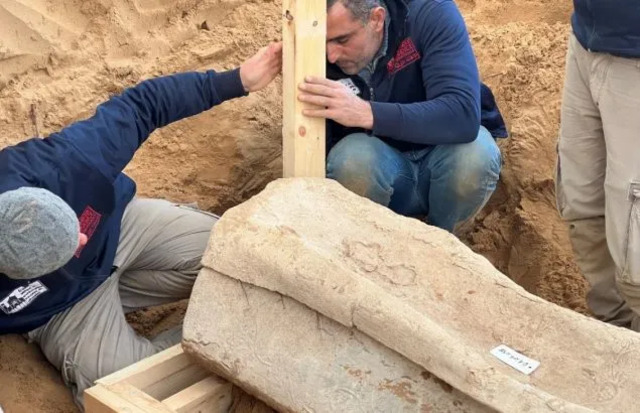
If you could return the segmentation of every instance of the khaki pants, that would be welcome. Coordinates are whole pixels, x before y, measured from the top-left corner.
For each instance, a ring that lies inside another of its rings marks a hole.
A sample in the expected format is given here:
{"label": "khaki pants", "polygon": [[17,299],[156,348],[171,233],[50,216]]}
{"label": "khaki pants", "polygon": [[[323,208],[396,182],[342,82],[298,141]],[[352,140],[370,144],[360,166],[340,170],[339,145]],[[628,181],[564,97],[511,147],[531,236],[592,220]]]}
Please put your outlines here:
{"label": "khaki pants", "polygon": [[567,223],[578,265],[591,287],[587,297],[588,305],[596,317],[606,322],[640,331],[640,59],[628,59],[586,51],[572,35],[569,46],[561,119],[561,131],[558,145],[557,190],[558,207],[562,217]]}
{"label": "khaki pants", "polygon": [[135,199],[128,205],[122,220],[120,239],[114,263],[118,268],[102,285],[88,296],[67,310],[54,316],[48,323],[28,334],[29,339],[38,343],[48,360],[61,371],[64,383],[71,388],[78,407],[83,408],[83,391],[92,385],[95,380],[178,343],[181,339],[181,326],[168,331],[150,341],[137,335],[125,319],[125,312],[138,308],[172,302],[189,297],[195,279],[201,267],[200,261],[207,244],[211,229],[218,218],[210,214],[160,200]]}

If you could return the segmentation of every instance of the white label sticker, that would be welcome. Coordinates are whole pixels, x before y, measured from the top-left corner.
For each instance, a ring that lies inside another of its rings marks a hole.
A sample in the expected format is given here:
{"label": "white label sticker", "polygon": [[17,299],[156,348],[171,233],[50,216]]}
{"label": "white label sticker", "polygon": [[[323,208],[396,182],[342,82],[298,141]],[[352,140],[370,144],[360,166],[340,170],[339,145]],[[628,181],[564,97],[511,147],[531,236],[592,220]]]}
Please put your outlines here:
{"label": "white label sticker", "polygon": [[529,375],[539,367],[540,362],[529,358],[512,349],[505,345],[501,345],[491,350],[491,354],[503,362],[524,374]]}
{"label": "white label sticker", "polygon": [[0,309],[6,314],[13,314],[22,310],[30,304],[40,295],[48,291],[47,287],[39,281],[35,281],[25,286],[20,287],[16,289],[3,299],[0,303]]}
{"label": "white label sticker", "polygon": [[349,88],[355,95],[360,95],[361,91],[360,90],[355,84],[351,78],[344,78],[339,80],[339,82],[343,84]]}

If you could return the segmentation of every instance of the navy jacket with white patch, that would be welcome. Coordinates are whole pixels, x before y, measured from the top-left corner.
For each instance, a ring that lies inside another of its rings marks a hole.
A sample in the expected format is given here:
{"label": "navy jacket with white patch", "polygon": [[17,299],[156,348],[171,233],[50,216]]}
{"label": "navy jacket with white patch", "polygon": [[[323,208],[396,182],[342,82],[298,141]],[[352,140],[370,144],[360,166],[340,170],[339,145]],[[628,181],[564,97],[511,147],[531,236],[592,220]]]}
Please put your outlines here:
{"label": "navy jacket with white patch", "polygon": [[0,150],[0,193],[26,186],[44,188],[56,194],[68,203],[78,216],[82,230],[90,239],[63,268],[33,280],[14,280],[0,273],[0,334],[27,332],[44,324],[54,315],[68,308],[92,292],[110,276],[119,239],[121,221],[125,208],[135,194],[135,183],[122,172],[137,150],[154,130],[178,120],[195,115],[225,101],[245,94],[237,69],[229,72],[184,73],[145,81],[100,105],[92,118],[75,123],[45,139],[34,138]]}

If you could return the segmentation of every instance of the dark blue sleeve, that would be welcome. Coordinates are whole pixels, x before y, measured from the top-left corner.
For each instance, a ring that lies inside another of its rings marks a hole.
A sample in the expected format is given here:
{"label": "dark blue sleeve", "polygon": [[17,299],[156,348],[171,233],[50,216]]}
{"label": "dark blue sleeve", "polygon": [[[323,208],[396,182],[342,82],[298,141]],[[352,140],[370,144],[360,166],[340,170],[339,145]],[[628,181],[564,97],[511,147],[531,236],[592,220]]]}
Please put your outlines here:
{"label": "dark blue sleeve", "polygon": [[480,83],[477,65],[464,21],[454,1],[442,1],[433,7],[433,3],[425,2],[410,21],[412,37],[422,55],[421,62],[423,85],[426,91],[426,101],[407,104],[372,102],[374,121],[373,134],[381,136],[386,136],[399,140],[430,145],[441,144],[468,143],[476,139],[480,125]]}
{"label": "dark blue sleeve", "polygon": [[190,72],[147,80],[98,106],[94,116],[86,120],[77,122],[46,139],[54,146],[58,141],[62,146],[72,145],[84,160],[101,171],[109,179],[114,180],[131,160],[137,150],[154,130],[178,120],[198,114],[225,101],[245,94],[240,78],[239,68],[231,71],[218,73],[211,71],[204,73]]}

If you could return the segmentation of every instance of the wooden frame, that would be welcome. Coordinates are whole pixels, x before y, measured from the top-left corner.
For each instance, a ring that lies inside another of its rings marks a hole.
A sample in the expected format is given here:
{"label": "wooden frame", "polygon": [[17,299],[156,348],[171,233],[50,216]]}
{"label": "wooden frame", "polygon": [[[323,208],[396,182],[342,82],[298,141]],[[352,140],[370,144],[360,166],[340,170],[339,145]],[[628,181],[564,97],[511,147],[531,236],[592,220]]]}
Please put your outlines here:
{"label": "wooden frame", "polygon": [[179,344],[96,381],[96,386],[84,391],[85,409],[87,413],[114,413],[118,412],[137,413],[194,413],[199,412],[226,413],[232,402],[232,385],[192,362],[183,351]]}
{"label": "wooden frame", "polygon": [[326,72],[326,0],[283,0],[283,177],[325,177],[326,130],[324,119],[310,118],[302,115],[302,110],[308,106],[298,101],[298,86],[308,74],[325,78]]}

